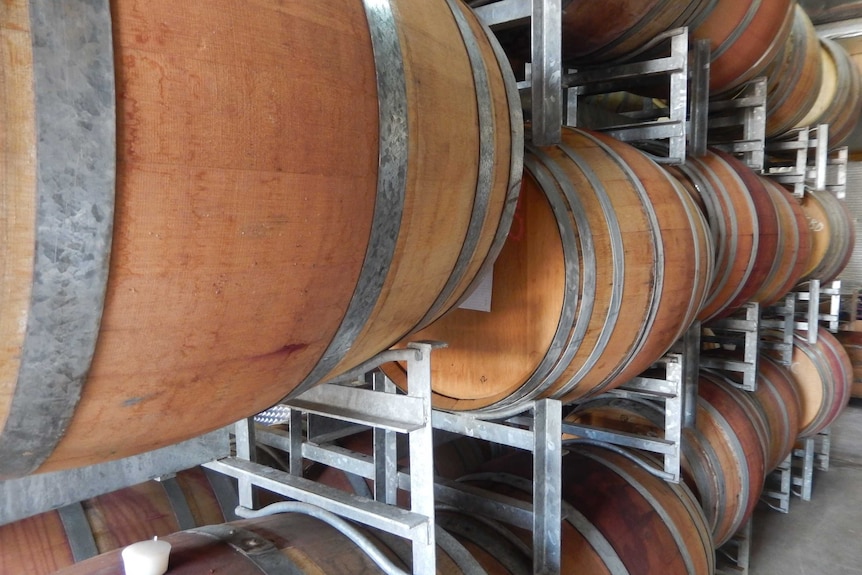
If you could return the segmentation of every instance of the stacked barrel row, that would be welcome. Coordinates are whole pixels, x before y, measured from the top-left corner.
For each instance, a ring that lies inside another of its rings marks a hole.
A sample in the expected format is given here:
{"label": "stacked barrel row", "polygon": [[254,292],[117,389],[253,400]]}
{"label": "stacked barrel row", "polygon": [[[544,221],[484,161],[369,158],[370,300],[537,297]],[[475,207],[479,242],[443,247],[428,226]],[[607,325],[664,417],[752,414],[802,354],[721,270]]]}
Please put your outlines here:
{"label": "stacked barrel row", "polygon": [[[696,319],[707,321],[727,315],[751,300],[769,306],[806,278],[833,279],[845,265],[853,249],[854,225],[843,204],[828,192],[810,191],[801,202],[784,189],[723,152],[710,150],[703,158],[690,157],[682,166],[663,169],[631,146],[583,129],[564,129],[562,144],[545,148],[528,147],[525,177],[514,225],[493,270],[490,312],[457,309],[410,337],[448,342],[448,348],[436,352],[432,376],[435,406],[445,409],[496,412],[517,408],[525,401],[548,396],[567,402],[603,393],[640,373],[662,355]],[[394,364],[383,367],[396,384],[406,385],[405,368]]]}
{"label": "stacked barrel row", "polygon": [[[714,571],[714,553],[711,531],[692,491],[686,485],[666,483],[647,469],[657,464],[638,455],[588,443],[572,443],[563,457],[562,479],[561,572],[590,574],[611,573],[666,573],[670,575],[711,575]],[[345,532],[321,516],[307,516],[295,511],[273,516],[189,530],[161,538],[172,543],[170,573],[205,573],[214,568],[243,574],[247,568],[257,573],[382,573],[394,567],[412,573],[412,556],[409,542],[365,526],[351,524],[352,533]],[[476,573],[527,575],[533,573],[532,532],[445,505],[438,507],[436,516],[437,572],[443,574]],[[472,467],[482,472],[460,476],[463,484],[527,502],[532,498],[531,457],[520,451]],[[122,563],[118,549],[59,571],[64,574],[122,575]],[[45,570],[16,570],[25,575],[41,575]],[[450,470],[456,478],[471,467]],[[339,484],[329,474],[326,483]],[[389,564],[374,561],[382,556]]]}
{"label": "stacked barrel row", "polygon": [[[713,2],[690,0],[686,2],[619,0],[611,3],[564,2],[562,48],[564,61],[574,66],[592,66],[606,61],[630,58],[649,50],[661,32],[688,25],[691,41],[709,39],[711,51],[709,91],[712,96],[731,97],[745,83],[759,76],[767,76],[767,137],[778,137],[795,128],[829,124],[829,147],[839,147],[856,127],[862,110],[862,80],[858,67],[841,44],[818,36],[806,12],[793,0],[720,0]],[[502,33],[517,70],[529,44],[529,36],[522,32]]]}
{"label": "stacked barrel row", "polygon": [[[801,335],[795,336],[792,366],[786,368],[769,356],[761,356],[757,376],[757,391],[752,393],[741,390],[728,376],[716,371],[702,369],[699,377],[696,426],[683,430],[682,465],[684,481],[696,495],[708,520],[716,546],[720,546],[731,538],[750,517],[762,491],[766,475],[787,458],[799,438],[810,437],[825,429],[836,419],[848,402],[853,375],[849,357],[833,335],[821,328],[817,343],[812,345]],[[645,435],[660,435],[664,430],[663,409],[650,401],[607,397],[580,403],[568,417],[570,421]]]}

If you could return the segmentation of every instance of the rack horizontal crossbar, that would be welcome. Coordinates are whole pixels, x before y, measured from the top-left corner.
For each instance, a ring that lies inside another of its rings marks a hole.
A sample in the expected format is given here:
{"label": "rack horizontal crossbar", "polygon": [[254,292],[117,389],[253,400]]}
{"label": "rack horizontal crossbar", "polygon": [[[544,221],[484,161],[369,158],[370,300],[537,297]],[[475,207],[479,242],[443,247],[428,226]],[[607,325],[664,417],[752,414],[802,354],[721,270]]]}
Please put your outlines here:
{"label": "rack horizontal crossbar", "polygon": [[422,539],[423,533],[427,531],[428,519],[424,516],[396,507],[351,494],[336,488],[252,462],[233,457],[204,464],[208,468],[240,480],[246,480],[254,485],[290,498],[316,505],[343,517],[410,539]]}
{"label": "rack horizontal crossbar", "polygon": [[[310,413],[335,417],[344,421],[369,425],[401,433],[408,433],[423,427],[426,423],[424,402],[421,398],[391,394],[385,394],[365,389],[344,387],[331,384],[322,384],[308,390],[298,397],[289,401],[289,406]],[[366,409],[371,405],[375,406],[373,410]]]}

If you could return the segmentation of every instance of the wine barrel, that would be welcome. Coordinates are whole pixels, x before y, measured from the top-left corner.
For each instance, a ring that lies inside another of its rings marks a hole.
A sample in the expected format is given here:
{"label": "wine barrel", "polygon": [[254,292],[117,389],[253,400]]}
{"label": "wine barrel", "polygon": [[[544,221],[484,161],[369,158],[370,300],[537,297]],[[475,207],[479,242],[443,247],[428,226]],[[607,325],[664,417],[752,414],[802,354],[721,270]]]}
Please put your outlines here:
{"label": "wine barrel", "polygon": [[[664,171],[635,148],[608,137],[583,130],[565,129],[560,146],[529,149],[521,198],[511,233],[494,268],[490,313],[458,309],[413,336],[418,339],[446,341],[449,347],[435,352],[431,370],[434,406],[446,409],[496,411],[518,407],[537,397],[553,397],[568,401],[612,387],[638,374],[664,353],[689,325],[701,304],[711,273],[712,252],[704,219],[692,200]],[[382,368],[399,385],[407,385],[403,366],[389,363]]]}
{"label": "wine barrel", "polygon": [[851,387],[853,383],[853,367],[849,356],[838,340],[824,328],[820,326],[816,344],[809,344],[805,335],[798,333],[794,335],[794,345],[791,372],[801,403],[800,437],[810,437],[829,427],[837,418],[849,401]]}
{"label": "wine barrel", "polygon": [[820,42],[813,25],[805,11],[798,4],[795,8],[792,28],[786,44],[765,73],[768,78],[766,132],[767,137],[774,137],[787,132],[797,126],[815,105],[822,81],[823,71]]}
{"label": "wine barrel", "polygon": [[[613,573],[682,575],[711,574],[714,568],[713,541],[704,515],[691,491],[685,485],[667,482],[647,471],[658,464],[635,451],[576,441],[566,444],[561,477],[563,508],[561,573],[592,575]],[[461,482],[500,494],[529,501],[532,495],[528,474],[532,467],[529,456],[522,452],[491,462],[487,472],[461,478]],[[529,531],[512,528],[526,545],[531,543],[532,535]]]}
{"label": "wine barrel", "polygon": [[850,359],[853,370],[853,382],[851,386],[851,396],[858,398],[862,397],[862,333],[856,332],[843,331],[837,333],[836,337],[847,353]]}
{"label": "wine barrel", "polygon": [[96,553],[104,553],[155,536],[164,536],[182,529],[224,522],[225,516],[220,504],[236,505],[236,492],[231,493],[233,502],[219,501],[219,493],[210,483],[204,471],[198,468],[178,473],[175,478],[161,482],[151,481],[103,495],[81,502],[81,510],[86,521],[79,525],[72,522],[64,523],[60,511],[52,511],[0,526],[0,572],[19,575],[45,575],[87,558],[73,553],[74,543],[91,537]]}
{"label": "wine barrel", "polygon": [[333,1],[185,2],[9,0],[0,12],[3,58],[0,107],[7,111],[0,143],[2,226],[0,342],[0,478],[78,466],[157,448],[226,425],[359,364],[452,308],[501,248],[514,211],[520,178],[523,128],[514,77],[490,34],[462,3],[446,0]]}
{"label": "wine barrel", "polygon": [[751,396],[759,406],[765,418],[769,431],[767,448],[766,473],[770,472],[786,459],[793,449],[800,430],[800,416],[801,406],[799,396],[788,370],[767,356],[762,354],[758,357],[757,389]]}
{"label": "wine barrel", "polygon": [[[172,545],[169,566],[170,575],[192,575],[212,573],[271,575],[307,573],[311,574],[344,575],[389,573],[375,563],[366,552],[341,532],[320,519],[299,513],[283,513],[275,515],[182,531],[162,538]],[[485,572],[491,575],[530,575],[531,560],[528,554],[510,546],[485,524],[465,518],[474,532],[456,536],[437,530],[437,573],[444,575]],[[397,569],[412,573],[412,555],[409,541],[368,527],[353,525],[371,546]],[[63,575],[123,575],[124,569],[119,549],[57,572]],[[472,554],[459,540],[487,542],[488,548],[482,553]]]}
{"label": "wine barrel", "polygon": [[790,0],[716,0],[711,6],[702,23],[691,28],[690,36],[693,40],[709,39],[711,48],[709,89],[711,94],[724,94],[761,75],[775,59],[787,41],[793,25],[795,1]]}
{"label": "wine barrel", "polygon": [[760,176],[761,181],[769,194],[777,210],[779,222],[779,237],[776,256],[769,272],[761,287],[750,300],[760,302],[762,306],[768,306],[775,303],[801,281],[810,259],[812,248],[811,232],[803,211],[798,201],[789,191],[769,178]]}
{"label": "wine barrel", "polygon": [[820,279],[822,283],[835,279],[841,272],[849,261],[855,246],[855,223],[845,204],[830,192],[813,190],[806,192],[801,204],[807,220],[812,239],[812,251],[811,258],[802,279]]}
{"label": "wine barrel", "polygon": [[[732,537],[751,515],[759,497],[765,476],[765,450],[766,424],[753,402],[745,393],[725,382],[714,374],[702,371],[698,385],[698,400],[695,427],[683,429],[682,455],[681,463],[684,481],[696,495],[705,513],[717,548]],[[573,422],[651,436],[660,436],[664,427],[664,414],[661,408],[650,402],[613,398],[595,398],[579,405],[566,419]]]}
{"label": "wine barrel", "polygon": [[753,266],[750,273],[737,294],[720,314],[727,315],[749,301],[757,301],[756,296],[767,281],[778,258],[779,251],[784,249],[779,243],[784,240],[779,211],[781,207],[764,183],[764,178],[759,176],[745,164],[730,155],[725,155],[724,159],[739,175],[754,205],[757,225],[757,238]]}
{"label": "wine barrel", "polygon": [[797,125],[799,127],[829,124],[828,143],[830,150],[839,147],[849,137],[859,120],[862,109],[862,74],[845,49],[837,43],[829,39],[821,38],[821,58],[823,70],[823,77],[815,104],[809,112]]}
{"label": "wine barrel", "polygon": [[[697,317],[705,322],[727,313],[742,303],[758,289],[757,280],[763,281],[764,268],[774,262],[777,223],[774,208],[768,226],[764,226],[764,240],[771,246],[763,251],[772,253],[772,259],[758,259],[760,238],[759,215],[768,213],[763,184],[748,168],[730,155],[709,149],[704,157],[688,157],[683,165],[666,168],[698,202],[707,218],[716,250],[715,271],[707,298]],[[749,183],[758,187],[756,197],[749,189]]]}
{"label": "wine barrel", "polygon": [[635,52],[646,45],[663,32],[677,27],[697,25],[711,2],[707,0],[689,0],[682,2],[666,0],[613,0],[603,3],[571,1],[563,2],[562,23],[562,53],[564,60],[574,63],[588,64],[617,59]]}

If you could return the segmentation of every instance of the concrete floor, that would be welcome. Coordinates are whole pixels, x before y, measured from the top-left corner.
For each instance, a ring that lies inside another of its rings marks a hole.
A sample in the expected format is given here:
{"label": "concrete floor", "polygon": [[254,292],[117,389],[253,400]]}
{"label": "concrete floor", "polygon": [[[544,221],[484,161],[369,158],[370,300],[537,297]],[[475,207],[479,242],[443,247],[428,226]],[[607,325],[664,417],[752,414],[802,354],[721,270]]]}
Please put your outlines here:
{"label": "concrete floor", "polygon": [[791,500],[789,514],[783,514],[764,507],[756,511],[753,521],[753,536],[749,575],[862,575],[862,400],[854,399],[832,428],[832,446],[829,471],[815,470],[812,497],[808,503],[794,496]]}

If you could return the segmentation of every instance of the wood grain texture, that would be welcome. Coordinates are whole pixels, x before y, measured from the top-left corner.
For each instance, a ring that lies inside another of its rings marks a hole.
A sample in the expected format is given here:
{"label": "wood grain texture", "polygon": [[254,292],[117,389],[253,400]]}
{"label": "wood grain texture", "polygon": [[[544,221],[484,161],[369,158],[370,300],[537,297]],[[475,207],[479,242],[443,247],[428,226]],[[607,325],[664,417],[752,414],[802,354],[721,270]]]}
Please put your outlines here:
{"label": "wood grain texture", "polygon": [[688,157],[683,166],[666,168],[697,201],[707,219],[715,248],[715,267],[707,299],[697,317],[704,321],[718,317],[736,300],[745,287],[757,263],[759,232],[757,213],[754,202],[744,180],[725,155],[709,150],[703,158]]}
{"label": "wood grain texture", "polygon": [[25,338],[33,276],[36,210],[35,202],[36,174],[34,149],[36,140],[31,40],[27,0],[0,2],[0,119],[0,228],[0,301],[2,305],[0,316],[0,430],[5,426]]}
{"label": "wood grain texture", "polygon": [[773,137],[785,133],[801,122],[816,103],[823,75],[822,60],[820,53],[820,42],[813,25],[806,12],[798,4],[795,8],[792,30],[782,50],[765,72],[768,79],[766,136]]}
{"label": "wood grain texture", "polygon": [[[374,218],[379,166],[390,162],[391,149],[380,150],[376,71],[367,17],[362,3],[254,0],[244,3],[112,1],[117,93],[118,166],[113,246],[99,340],[80,402],[63,439],[39,471],[49,471],[129,455],[180,441],[259,412],[288,395],[314,370],[338,331],[357,288],[362,267],[380,248],[370,244],[373,230],[387,223]],[[307,385],[336,375],[382,351],[417,327],[432,310],[439,316],[460,299],[487,258],[498,229],[509,226],[504,213],[513,158],[523,152],[512,147],[512,127],[502,69],[481,26],[469,10],[459,4],[488,73],[492,150],[487,213],[479,215],[476,247],[446,298],[440,296],[455,270],[474,213],[480,148],[477,90],[464,39],[447,1],[393,0],[395,24],[404,59],[407,114],[399,120],[407,127],[405,206],[395,226],[393,259],[379,275],[382,287],[345,351]],[[16,298],[3,299],[0,423],[15,381],[16,335],[30,280],[19,271],[8,281],[4,270],[27,269],[29,206],[33,193],[11,147],[3,143],[3,167],[21,172],[18,187],[4,187],[0,209],[16,213],[4,219],[0,293],[14,292]],[[15,52],[22,65],[3,70],[3,98],[13,95],[32,109],[33,98],[9,69],[25,78],[30,58]],[[26,14],[26,2],[3,3],[3,35],[27,37],[14,27]],[[4,126],[3,141],[24,142],[34,120],[22,112],[20,121]],[[2,108],[8,117],[16,108],[11,100]]]}
{"label": "wood grain texture", "polygon": [[786,42],[792,27],[795,3],[790,0],[718,0],[700,25],[689,32],[692,39],[709,39],[712,53],[710,65],[710,94],[725,93],[760,75],[775,58]]}
{"label": "wood grain texture", "polygon": [[[179,526],[163,486],[154,480],[84,501],[82,505],[98,551],[103,553],[158,536],[165,536],[177,531]],[[0,572],[21,575],[45,575],[75,564],[66,534],[57,511],[51,511],[0,527]],[[223,522],[225,518],[202,469],[194,469],[178,473],[176,479],[184,493],[196,525],[204,525]]]}
{"label": "wood grain texture", "polygon": [[[528,170],[513,228],[494,269],[491,313],[457,309],[411,337],[446,341],[449,347],[435,352],[432,375],[435,406],[449,409],[480,409],[539,395],[558,397],[566,401],[619,384],[643,370],[668,348],[691,321],[703,298],[710,275],[711,248],[702,216],[692,201],[663,171],[634,148],[602,136],[571,129],[565,131],[563,146],[536,150],[534,171],[554,175],[540,183]],[[383,368],[400,385],[405,385],[403,366],[389,365]],[[566,289],[576,306],[573,316],[565,316]],[[560,229],[572,235],[571,245],[565,246]],[[595,289],[585,287],[589,276],[595,277]],[[566,266],[578,272],[567,279]]]}

